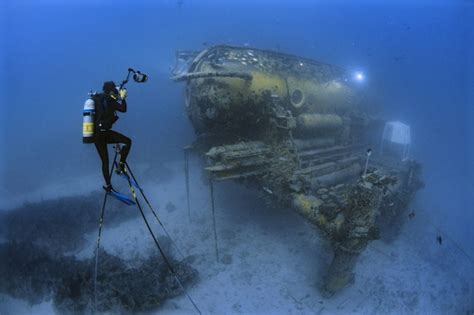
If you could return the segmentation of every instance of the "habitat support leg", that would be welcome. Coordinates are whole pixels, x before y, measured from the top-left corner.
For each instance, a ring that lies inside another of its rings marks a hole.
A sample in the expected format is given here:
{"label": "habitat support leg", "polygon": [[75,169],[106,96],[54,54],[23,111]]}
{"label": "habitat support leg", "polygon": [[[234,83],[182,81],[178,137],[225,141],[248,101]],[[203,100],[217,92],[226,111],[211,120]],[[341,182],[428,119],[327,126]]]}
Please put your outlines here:
{"label": "habitat support leg", "polygon": [[190,198],[189,179],[189,147],[185,147],[187,148],[184,148],[184,167],[185,177],[186,195],[187,209],[189,222],[190,221],[191,223],[191,217]]}
{"label": "habitat support leg", "polygon": [[214,194],[213,182],[211,178],[209,182],[210,186],[211,202],[211,206],[213,222],[213,230],[215,243],[215,247],[216,261],[219,262],[218,242],[217,239],[216,222],[215,213]]}
{"label": "habitat support leg", "polygon": [[356,264],[359,253],[355,252],[349,252],[345,250],[339,248],[335,250],[335,254],[328,271],[324,279],[323,289],[322,292],[326,297],[330,297],[344,288],[354,283],[354,268]]}

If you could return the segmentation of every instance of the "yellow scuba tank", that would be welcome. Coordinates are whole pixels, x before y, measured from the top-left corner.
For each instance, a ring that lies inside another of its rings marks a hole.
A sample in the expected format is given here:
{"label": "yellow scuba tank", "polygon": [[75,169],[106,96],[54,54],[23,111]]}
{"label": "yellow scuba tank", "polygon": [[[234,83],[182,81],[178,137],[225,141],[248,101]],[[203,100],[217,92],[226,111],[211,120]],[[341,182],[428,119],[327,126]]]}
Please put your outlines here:
{"label": "yellow scuba tank", "polygon": [[94,141],[94,126],[95,106],[95,102],[93,99],[93,95],[94,97],[95,93],[90,93],[90,97],[86,100],[84,104],[83,115],[83,143],[93,143]]}

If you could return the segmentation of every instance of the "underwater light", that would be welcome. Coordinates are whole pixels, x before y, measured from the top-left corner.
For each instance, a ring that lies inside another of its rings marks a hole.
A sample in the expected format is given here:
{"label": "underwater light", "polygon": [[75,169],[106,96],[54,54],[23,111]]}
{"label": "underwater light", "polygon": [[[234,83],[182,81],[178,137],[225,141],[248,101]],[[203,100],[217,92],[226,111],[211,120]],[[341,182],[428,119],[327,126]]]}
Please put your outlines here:
{"label": "underwater light", "polygon": [[364,81],[365,77],[363,73],[359,71],[357,71],[356,73],[355,71],[354,77],[356,81],[360,82]]}

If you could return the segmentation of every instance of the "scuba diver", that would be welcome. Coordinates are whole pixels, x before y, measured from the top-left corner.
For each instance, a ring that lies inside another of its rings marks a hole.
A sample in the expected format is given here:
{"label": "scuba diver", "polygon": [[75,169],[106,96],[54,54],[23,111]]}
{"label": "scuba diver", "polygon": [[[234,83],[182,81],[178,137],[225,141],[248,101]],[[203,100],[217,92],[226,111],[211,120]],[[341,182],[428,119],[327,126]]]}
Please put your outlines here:
{"label": "scuba diver", "polygon": [[125,167],[126,159],[130,151],[132,141],[128,137],[111,129],[113,125],[119,118],[116,114],[116,111],[125,113],[127,110],[127,105],[126,98],[127,92],[125,88],[118,89],[113,81],[108,81],[103,83],[103,93],[95,94],[95,117],[94,128],[95,132],[94,139],[94,143],[102,163],[102,171],[106,186],[102,187],[109,193],[113,190],[111,182],[109,170],[109,158],[107,145],[111,143],[118,143],[123,144],[120,155],[119,167],[118,171],[125,174]]}
{"label": "scuba diver", "polygon": [[102,171],[105,182],[104,188],[108,193],[115,192],[112,187],[111,180],[111,175],[109,169],[109,159],[107,145],[112,143],[115,144],[124,144],[120,149],[120,162],[116,165],[118,174],[126,175],[126,160],[130,150],[132,142],[131,139],[122,134],[112,130],[113,124],[118,120],[117,111],[125,113],[127,110],[127,103],[126,101],[127,91],[124,86],[128,83],[131,74],[133,74],[133,80],[138,83],[143,83],[147,81],[148,76],[140,71],[129,68],[126,77],[118,88],[113,81],[106,81],[103,85],[103,93],[90,92],[89,97],[84,104],[83,119],[83,143],[89,144],[94,143],[102,163]]}

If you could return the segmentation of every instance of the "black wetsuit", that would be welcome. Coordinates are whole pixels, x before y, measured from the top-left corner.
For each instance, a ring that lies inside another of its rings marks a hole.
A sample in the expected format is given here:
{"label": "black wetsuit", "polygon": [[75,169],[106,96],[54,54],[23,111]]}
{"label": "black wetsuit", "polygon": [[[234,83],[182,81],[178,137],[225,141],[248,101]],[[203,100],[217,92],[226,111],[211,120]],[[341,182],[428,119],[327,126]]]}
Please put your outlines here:
{"label": "black wetsuit", "polygon": [[113,124],[117,121],[118,117],[115,113],[117,111],[122,112],[126,112],[127,108],[127,104],[125,100],[120,103],[108,95],[100,94],[96,97],[95,114],[96,112],[95,129],[95,145],[102,162],[102,170],[103,176],[107,185],[111,185],[109,170],[109,161],[107,144],[114,143],[121,143],[125,145],[122,148],[120,162],[125,163],[131,147],[131,139],[115,131],[111,130]]}

